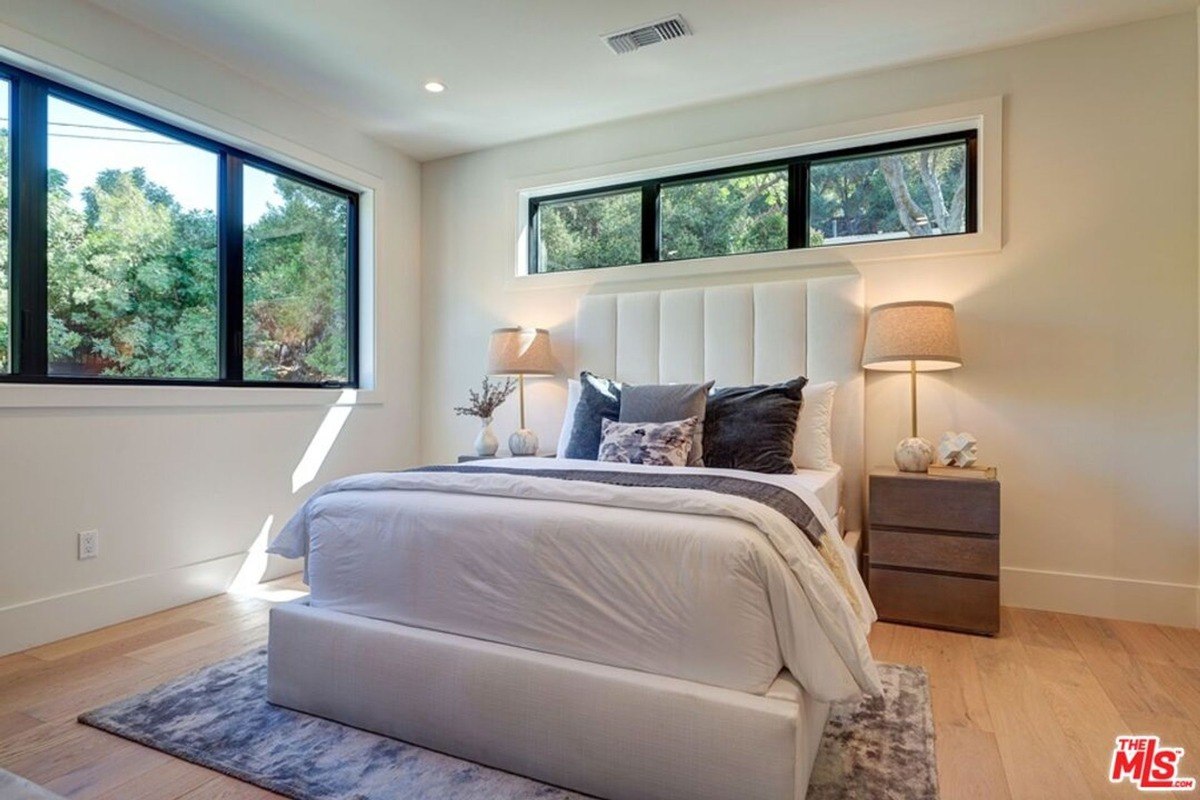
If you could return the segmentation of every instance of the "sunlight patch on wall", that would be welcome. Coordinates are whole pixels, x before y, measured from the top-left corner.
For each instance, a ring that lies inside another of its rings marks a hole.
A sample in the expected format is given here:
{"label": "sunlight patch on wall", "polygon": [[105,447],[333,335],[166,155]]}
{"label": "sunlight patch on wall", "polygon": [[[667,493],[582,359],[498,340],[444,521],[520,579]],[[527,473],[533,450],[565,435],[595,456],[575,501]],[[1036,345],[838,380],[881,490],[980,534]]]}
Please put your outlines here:
{"label": "sunlight patch on wall", "polygon": [[353,408],[358,391],[351,389],[347,389],[342,392],[337,401],[328,411],[292,475],[292,493],[296,493],[315,478],[338,437]]}

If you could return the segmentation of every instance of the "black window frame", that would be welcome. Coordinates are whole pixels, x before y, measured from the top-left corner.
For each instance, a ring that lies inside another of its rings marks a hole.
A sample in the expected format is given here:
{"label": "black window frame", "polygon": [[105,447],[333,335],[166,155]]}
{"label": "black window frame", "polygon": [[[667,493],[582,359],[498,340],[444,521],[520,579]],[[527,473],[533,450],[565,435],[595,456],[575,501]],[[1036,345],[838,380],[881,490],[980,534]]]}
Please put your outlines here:
{"label": "black window frame", "polygon": [[879,242],[859,242],[835,245],[811,245],[809,239],[810,193],[809,169],[814,164],[911,152],[941,145],[966,144],[966,197],[964,230],[956,233],[943,233],[936,236],[900,238],[888,241],[912,241],[918,239],[936,239],[978,233],[978,131],[975,127],[874,144],[815,152],[787,158],[742,163],[730,166],[666,175],[643,180],[618,183],[591,188],[528,197],[528,235],[527,274],[556,274],[539,270],[540,233],[538,212],[542,204],[584,199],[640,189],[642,193],[642,261],[631,264],[576,268],[557,272],[610,269],[649,264],[674,264],[713,258],[738,258],[757,254],[784,252],[780,249],[755,251],[719,256],[663,259],[661,247],[661,190],[665,186],[731,178],[754,173],[786,170],[788,174],[787,197],[787,250],[833,247],[855,247]]}
{"label": "black window frame", "polygon": [[[9,306],[9,343],[10,360],[9,373],[0,375],[0,384],[163,386],[334,389],[359,388],[360,370],[359,290],[360,280],[360,192],[307,174],[283,164],[0,61],[0,79],[9,82],[10,189]],[[48,371],[47,245],[48,215],[48,104],[51,96],[217,155],[218,311],[218,375],[212,379],[97,375],[51,375]],[[347,299],[347,375],[344,381],[305,382],[245,379],[243,371],[243,222],[242,167],[248,165],[344,198],[348,202],[346,283]]]}

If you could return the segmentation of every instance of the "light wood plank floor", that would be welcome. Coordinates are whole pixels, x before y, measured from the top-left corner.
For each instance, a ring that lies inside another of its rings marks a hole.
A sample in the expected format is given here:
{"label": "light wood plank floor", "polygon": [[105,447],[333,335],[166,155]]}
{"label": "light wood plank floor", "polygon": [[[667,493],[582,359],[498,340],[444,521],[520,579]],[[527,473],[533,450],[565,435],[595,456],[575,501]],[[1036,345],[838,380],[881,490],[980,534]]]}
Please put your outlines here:
{"label": "light wood plank floor", "polygon": [[[879,660],[922,665],[931,678],[942,799],[1136,797],[1130,785],[1112,786],[1105,780],[1114,737],[1124,733],[1158,733],[1171,745],[1187,747],[1183,774],[1200,777],[1200,631],[1007,608],[1003,610],[1001,636],[990,639],[880,623],[871,634],[871,647]],[[69,797],[109,800],[254,800],[278,796],[75,723],[79,713],[156,685],[202,665],[245,651],[265,640],[269,600],[224,595],[0,659],[0,765]],[[304,588],[292,577],[267,586],[283,591]]]}

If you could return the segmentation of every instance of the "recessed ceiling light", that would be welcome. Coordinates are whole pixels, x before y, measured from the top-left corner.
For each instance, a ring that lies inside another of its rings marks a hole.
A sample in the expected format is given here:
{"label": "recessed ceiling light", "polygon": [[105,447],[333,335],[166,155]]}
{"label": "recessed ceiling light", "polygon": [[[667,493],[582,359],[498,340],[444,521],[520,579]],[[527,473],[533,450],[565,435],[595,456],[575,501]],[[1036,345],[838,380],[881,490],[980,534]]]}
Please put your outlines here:
{"label": "recessed ceiling light", "polygon": [[424,88],[427,92],[434,93],[442,93],[446,88],[444,84],[438,81],[429,81],[424,84]]}

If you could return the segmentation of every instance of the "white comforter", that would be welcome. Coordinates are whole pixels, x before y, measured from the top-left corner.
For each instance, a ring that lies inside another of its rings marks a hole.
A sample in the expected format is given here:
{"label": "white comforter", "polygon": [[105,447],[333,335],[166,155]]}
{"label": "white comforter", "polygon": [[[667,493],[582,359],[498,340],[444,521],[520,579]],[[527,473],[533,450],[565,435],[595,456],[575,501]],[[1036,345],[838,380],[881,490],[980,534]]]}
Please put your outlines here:
{"label": "white comforter", "polygon": [[[374,473],[337,480],[320,489],[272,541],[270,552],[289,557],[305,557],[314,605],[753,692],[766,691],[782,663],[817,700],[837,701],[880,691],[879,678],[865,639],[875,611],[832,519],[812,492],[792,476],[762,475],[740,471],[686,468],[782,485],[802,497],[830,532],[826,540],[846,566],[847,586],[841,585],[811,542],[783,515],[752,500],[706,491],[618,486],[517,475],[477,473]],[[478,466],[545,469],[656,470],[643,466],[554,459],[514,459],[485,462]]]}

